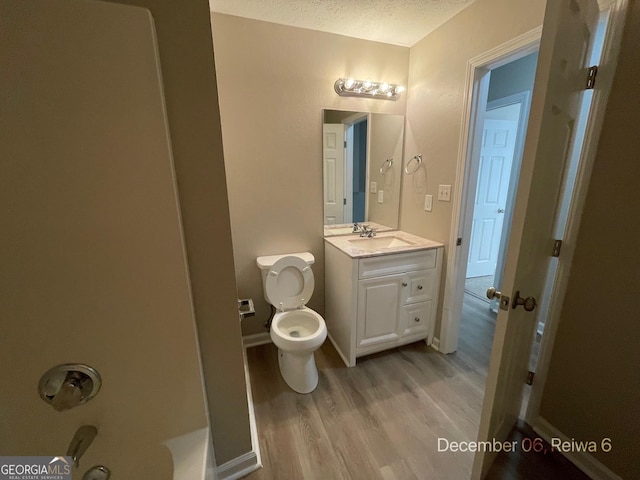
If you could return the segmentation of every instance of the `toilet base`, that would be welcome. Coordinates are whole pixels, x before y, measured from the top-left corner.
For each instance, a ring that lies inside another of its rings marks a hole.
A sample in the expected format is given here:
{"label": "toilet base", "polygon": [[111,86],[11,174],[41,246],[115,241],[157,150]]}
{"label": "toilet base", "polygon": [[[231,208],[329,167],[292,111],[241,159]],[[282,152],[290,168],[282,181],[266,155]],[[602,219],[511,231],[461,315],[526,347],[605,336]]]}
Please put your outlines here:
{"label": "toilet base", "polygon": [[318,373],[313,352],[292,353],[278,349],[278,358],[281,375],[289,387],[295,391],[304,394],[311,393],[318,386]]}

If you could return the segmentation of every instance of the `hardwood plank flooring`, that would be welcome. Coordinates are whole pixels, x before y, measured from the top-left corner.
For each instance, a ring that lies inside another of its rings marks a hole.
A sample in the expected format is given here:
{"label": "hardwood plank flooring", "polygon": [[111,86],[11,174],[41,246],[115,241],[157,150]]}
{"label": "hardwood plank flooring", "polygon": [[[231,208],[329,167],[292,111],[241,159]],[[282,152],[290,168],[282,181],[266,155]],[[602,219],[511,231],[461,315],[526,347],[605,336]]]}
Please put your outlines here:
{"label": "hardwood plank flooring", "polygon": [[279,374],[276,346],[270,344],[248,349],[247,354],[263,467],[246,478],[251,480],[334,479],[401,480],[433,478],[458,480],[469,477],[473,458],[471,453],[438,452],[438,437],[453,441],[470,441],[476,439],[495,320],[484,302],[470,297],[464,304],[459,351],[454,354],[442,355],[420,342],[361,358],[355,368],[346,368],[329,340],[315,353],[319,373],[319,386],[312,394],[301,395],[290,390]]}
{"label": "hardwood plank flooring", "polygon": [[[460,480],[469,478],[474,455],[470,453],[438,452],[438,437],[453,441],[476,440],[495,324],[495,315],[488,310],[488,303],[465,294],[458,352],[450,355],[442,355],[420,342],[359,359],[356,368],[346,368],[329,340],[315,353],[320,378],[318,388],[309,395],[298,395],[288,387],[279,374],[276,346],[270,344],[248,349],[247,355],[263,468],[247,476],[248,480],[396,480],[427,479]],[[572,479],[581,480],[588,478],[567,460],[557,455],[524,454],[518,452],[508,455],[500,454],[486,478],[490,480]],[[533,437],[534,433],[521,424],[512,431],[510,439],[521,442],[525,436]],[[538,345],[534,345],[534,364]]]}

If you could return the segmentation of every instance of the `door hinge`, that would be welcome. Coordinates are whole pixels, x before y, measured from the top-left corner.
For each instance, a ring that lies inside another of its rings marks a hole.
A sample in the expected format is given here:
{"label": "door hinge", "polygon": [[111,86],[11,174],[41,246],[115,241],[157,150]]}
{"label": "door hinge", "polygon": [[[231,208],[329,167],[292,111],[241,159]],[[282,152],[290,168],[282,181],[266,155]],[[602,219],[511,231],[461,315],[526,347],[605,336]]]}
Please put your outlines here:
{"label": "door hinge", "polygon": [[345,139],[344,143],[344,147],[346,150],[347,146],[347,142]]}
{"label": "door hinge", "polygon": [[346,205],[347,203],[347,199],[345,198],[343,198],[343,205]]}
{"label": "door hinge", "polygon": [[598,72],[598,66],[590,66],[587,73],[586,85],[585,89],[594,89],[596,81],[596,77]]}
{"label": "door hinge", "polygon": [[552,254],[553,257],[559,257],[560,255],[562,244],[562,240],[556,239],[555,241],[554,239],[554,244]]}
{"label": "door hinge", "polygon": [[527,379],[526,383],[528,384],[526,385],[532,385],[534,378],[535,374],[536,373],[532,371],[528,371]]}
{"label": "door hinge", "polygon": [[456,246],[461,246],[462,242],[462,238],[460,236],[458,239],[457,237]]}

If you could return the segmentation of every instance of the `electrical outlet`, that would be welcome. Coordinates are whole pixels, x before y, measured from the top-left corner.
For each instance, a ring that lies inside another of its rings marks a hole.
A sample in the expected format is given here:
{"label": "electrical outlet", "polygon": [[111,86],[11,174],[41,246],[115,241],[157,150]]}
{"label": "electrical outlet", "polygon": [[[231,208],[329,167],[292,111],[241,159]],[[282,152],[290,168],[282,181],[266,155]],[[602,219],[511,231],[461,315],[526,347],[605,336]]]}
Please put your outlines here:
{"label": "electrical outlet", "polygon": [[377,182],[370,182],[370,193],[375,194],[377,191]]}
{"label": "electrical outlet", "polygon": [[438,194],[438,200],[440,201],[444,201],[449,202],[451,199],[451,185],[439,185]]}
{"label": "electrical outlet", "polygon": [[427,211],[431,212],[432,210],[432,202],[433,196],[431,195],[425,195],[424,210]]}
{"label": "electrical outlet", "polygon": [[378,194],[378,203],[382,204],[383,202],[383,195],[384,191],[382,190],[381,190],[377,192]]}

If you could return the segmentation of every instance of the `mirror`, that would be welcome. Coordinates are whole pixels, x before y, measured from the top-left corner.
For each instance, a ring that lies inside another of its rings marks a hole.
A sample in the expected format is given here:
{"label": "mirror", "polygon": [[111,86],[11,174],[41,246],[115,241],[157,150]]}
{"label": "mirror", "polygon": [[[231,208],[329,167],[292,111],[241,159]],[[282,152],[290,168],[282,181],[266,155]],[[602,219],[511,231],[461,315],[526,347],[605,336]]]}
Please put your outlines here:
{"label": "mirror", "polygon": [[401,170],[403,151],[404,116],[400,115],[347,111],[323,110],[323,170],[324,216],[325,234],[346,234],[351,233],[349,226],[356,222],[364,222],[380,229],[397,229],[399,221]]}

